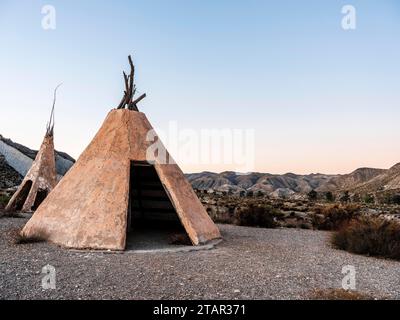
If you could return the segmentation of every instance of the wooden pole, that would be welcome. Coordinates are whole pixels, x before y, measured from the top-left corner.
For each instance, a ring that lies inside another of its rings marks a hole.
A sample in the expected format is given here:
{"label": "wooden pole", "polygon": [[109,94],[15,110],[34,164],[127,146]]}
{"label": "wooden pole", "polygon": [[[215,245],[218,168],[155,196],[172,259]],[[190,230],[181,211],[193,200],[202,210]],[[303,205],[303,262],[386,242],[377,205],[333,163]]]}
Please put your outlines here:
{"label": "wooden pole", "polygon": [[129,54],[128,59],[130,67],[130,72],[129,77],[124,71],[123,73],[125,88],[124,95],[122,99],[117,108],[117,109],[128,108],[129,110],[133,110],[138,111],[137,104],[146,97],[146,94],[143,94],[138,98],[134,100],[134,96],[136,93],[136,86],[134,83],[135,66],[134,65],[131,57]]}

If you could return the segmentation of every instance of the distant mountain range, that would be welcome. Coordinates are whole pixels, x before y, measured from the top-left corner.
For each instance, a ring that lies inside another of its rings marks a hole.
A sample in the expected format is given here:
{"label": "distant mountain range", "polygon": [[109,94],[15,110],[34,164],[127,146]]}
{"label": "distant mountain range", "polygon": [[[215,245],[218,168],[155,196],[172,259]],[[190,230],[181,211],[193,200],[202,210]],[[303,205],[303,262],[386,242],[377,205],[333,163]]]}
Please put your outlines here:
{"label": "distant mountain range", "polygon": [[194,188],[200,190],[212,190],[216,191],[236,193],[252,191],[254,194],[259,192],[277,197],[288,197],[298,194],[306,194],[313,190],[320,192],[326,192],[330,191],[334,193],[348,191],[354,193],[370,193],[382,191],[400,189],[400,163],[389,169],[361,168],[349,174],[341,175],[312,174],[306,175],[301,175],[290,173],[280,175],[264,173],[258,173],[240,174],[233,172],[214,173],[210,172],[195,173],[186,175],[188,179]]}
{"label": "distant mountain range", "polygon": [[[353,194],[363,194],[390,191],[400,189],[400,163],[389,169],[360,168],[351,173],[342,175],[313,174],[303,175],[291,173],[280,175],[274,174],[253,172],[248,174],[240,174],[233,172],[212,173],[208,172],[185,174],[193,188],[200,190],[210,190],[237,194],[241,192],[251,191],[255,194],[259,192],[276,197],[288,197],[307,194],[312,190],[323,193],[329,191],[336,193],[347,191]],[[0,135],[0,188],[7,188],[18,185],[29,169],[37,152]],[[56,151],[56,165],[58,176],[63,176],[68,171],[75,161],[72,157],[63,152]]]}
{"label": "distant mountain range", "polygon": [[[0,188],[9,188],[18,185],[22,180],[31,166],[33,161],[37,155],[37,151],[31,149],[7,139],[0,135]],[[75,162],[74,158],[63,152],[56,151],[56,168],[59,176],[63,176]]]}

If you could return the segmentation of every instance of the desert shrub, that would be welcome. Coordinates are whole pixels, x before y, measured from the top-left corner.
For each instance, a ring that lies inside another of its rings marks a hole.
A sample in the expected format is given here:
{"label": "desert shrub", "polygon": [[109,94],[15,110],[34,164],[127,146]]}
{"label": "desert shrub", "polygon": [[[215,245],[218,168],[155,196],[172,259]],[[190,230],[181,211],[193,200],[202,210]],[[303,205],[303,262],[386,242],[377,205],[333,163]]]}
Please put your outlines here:
{"label": "desert shrub", "polygon": [[361,198],[360,194],[353,194],[351,198],[352,203],[353,202],[357,202],[355,203],[361,202]]}
{"label": "desert shrub", "polygon": [[277,225],[274,216],[279,213],[273,208],[269,206],[263,206],[251,204],[247,206],[239,209],[235,213],[235,224],[242,226],[248,226],[268,228],[275,228]]}
{"label": "desert shrub", "polygon": [[234,222],[234,218],[230,216],[224,214],[222,215],[214,215],[214,217],[212,217],[213,222],[219,224],[233,224]]}
{"label": "desert shrub", "polygon": [[312,229],[312,226],[310,224],[303,222],[301,223],[300,223],[299,227],[302,229]]}
{"label": "desert shrub", "polygon": [[340,197],[339,201],[342,202],[346,203],[350,201],[351,200],[350,197],[349,191],[345,191]]}
{"label": "desert shrub", "polygon": [[400,205],[400,194],[394,194],[390,195],[387,195],[384,201],[386,202],[384,203],[391,204]]}
{"label": "desert shrub", "polygon": [[392,195],[391,199],[391,203],[393,204],[400,205],[400,194],[395,194],[393,195]]}
{"label": "desert shrub", "polygon": [[257,190],[256,196],[259,197],[263,197],[264,195],[264,193],[263,192],[259,190],[258,192]]}
{"label": "desert shrub", "polygon": [[314,290],[310,296],[310,299],[315,300],[372,300],[374,299],[370,296],[366,294],[356,291],[340,289],[316,289],[318,290]]}
{"label": "desert shrub", "polygon": [[216,210],[212,210],[211,208],[207,208],[207,211],[212,220],[216,223],[225,224],[233,224],[235,219],[234,218],[234,207],[231,206],[227,207],[222,207],[216,206]]}
{"label": "desert shrub", "polygon": [[375,201],[375,199],[373,195],[369,194],[365,195],[363,198],[363,202],[365,202],[367,204],[373,204]]}
{"label": "desert shrub", "polygon": [[357,205],[342,205],[336,204],[332,205],[320,207],[316,207],[314,215],[312,215],[312,223],[315,228],[321,230],[337,230],[343,226],[351,221],[355,217],[359,216],[360,211],[360,207]]}
{"label": "desert shrub", "polygon": [[315,190],[311,190],[308,194],[309,195],[307,195],[310,201],[313,201],[317,200],[318,196],[318,194]]}
{"label": "desert shrub", "polygon": [[0,219],[3,218],[19,218],[23,219],[25,218],[23,214],[19,212],[7,212],[4,210],[0,209]]}
{"label": "desert shrub", "polygon": [[336,199],[335,198],[332,192],[329,191],[325,193],[325,195],[326,201],[331,202],[332,202]]}
{"label": "desert shrub", "polygon": [[379,217],[366,216],[364,217],[352,220],[349,224],[332,235],[331,242],[336,248],[359,254],[363,254],[400,260],[400,223],[393,220],[389,220]]}
{"label": "desert shrub", "polygon": [[39,237],[27,237],[21,234],[21,228],[15,228],[13,229],[12,229],[7,232],[7,236],[9,240],[10,243],[15,244],[21,244],[36,243],[45,241],[43,238]]}

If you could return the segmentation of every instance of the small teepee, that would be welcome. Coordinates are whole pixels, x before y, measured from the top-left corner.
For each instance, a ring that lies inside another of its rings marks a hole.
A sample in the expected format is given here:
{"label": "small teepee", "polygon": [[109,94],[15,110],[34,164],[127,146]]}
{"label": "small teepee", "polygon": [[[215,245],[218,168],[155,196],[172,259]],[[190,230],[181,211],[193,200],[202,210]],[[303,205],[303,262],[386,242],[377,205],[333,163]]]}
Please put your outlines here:
{"label": "small teepee", "polygon": [[[110,111],[101,128],[75,164],[46,199],[25,226],[22,233],[25,238],[38,237],[69,248],[126,250],[128,233],[134,232],[141,218],[156,223],[166,224],[175,218],[195,246],[220,237],[219,230],[210,218],[181,170],[173,161],[157,137],[149,142],[149,133],[154,131],[144,113],[138,111],[137,104],[145,95],[134,100],[135,86],[133,82],[134,68],[130,56],[131,76],[124,75],[126,89],[123,99],[117,108]],[[149,152],[155,140],[158,145],[158,154]],[[159,158],[160,153],[165,155],[164,159],[169,159],[167,164]]]}
{"label": "small teepee", "polygon": [[6,212],[17,211],[30,212],[35,211],[57,184],[57,178],[54,147],[54,110],[56,98],[57,87],[54,92],[54,99],[50,119],[47,125],[46,132],[44,139],[33,163],[16,192],[12,197],[6,207]]}

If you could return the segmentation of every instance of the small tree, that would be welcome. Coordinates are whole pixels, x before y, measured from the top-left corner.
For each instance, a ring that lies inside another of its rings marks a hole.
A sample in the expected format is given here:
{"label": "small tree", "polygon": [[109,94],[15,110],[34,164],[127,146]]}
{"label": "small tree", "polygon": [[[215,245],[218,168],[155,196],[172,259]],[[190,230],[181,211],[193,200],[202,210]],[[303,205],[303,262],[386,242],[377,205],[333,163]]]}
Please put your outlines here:
{"label": "small tree", "polygon": [[249,197],[253,197],[254,196],[254,192],[252,190],[248,190],[250,191],[247,191],[247,196]]}
{"label": "small tree", "polygon": [[240,190],[239,196],[241,197],[245,197],[246,193],[246,192],[242,190],[241,192]]}
{"label": "small tree", "polygon": [[259,197],[263,197],[264,195],[264,193],[263,192],[259,190],[259,192],[258,190],[256,196]]}
{"label": "small tree", "polygon": [[340,199],[341,202],[345,202],[346,203],[350,201],[350,196],[349,191],[345,191],[340,198]]}
{"label": "small tree", "polygon": [[328,202],[334,202],[335,198],[332,192],[329,191],[325,193],[325,197]]}
{"label": "small tree", "polygon": [[314,189],[312,190],[308,193],[308,197],[310,201],[314,201],[317,200],[318,194]]}

